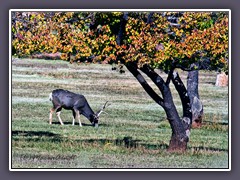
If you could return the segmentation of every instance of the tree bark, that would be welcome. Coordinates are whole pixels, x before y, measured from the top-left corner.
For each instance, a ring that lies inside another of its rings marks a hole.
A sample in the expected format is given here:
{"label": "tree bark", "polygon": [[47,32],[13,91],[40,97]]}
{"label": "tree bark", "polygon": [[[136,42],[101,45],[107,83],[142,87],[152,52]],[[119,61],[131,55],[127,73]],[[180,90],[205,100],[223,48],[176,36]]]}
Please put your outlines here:
{"label": "tree bark", "polygon": [[198,77],[199,73],[197,69],[196,71],[190,71],[188,72],[187,83],[187,89],[190,100],[192,115],[192,127],[199,127],[202,125],[203,111],[203,105],[201,101],[200,100],[198,90]]}

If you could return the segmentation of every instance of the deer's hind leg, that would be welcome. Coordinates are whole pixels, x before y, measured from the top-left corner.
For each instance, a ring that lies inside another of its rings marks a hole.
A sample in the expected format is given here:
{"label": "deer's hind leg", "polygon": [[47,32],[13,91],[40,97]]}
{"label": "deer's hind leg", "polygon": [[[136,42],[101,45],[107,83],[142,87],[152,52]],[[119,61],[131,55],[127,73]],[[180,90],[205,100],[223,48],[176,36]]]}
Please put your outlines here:
{"label": "deer's hind leg", "polygon": [[52,118],[53,114],[55,111],[55,109],[53,108],[50,109],[49,120],[49,124],[52,124]]}
{"label": "deer's hind leg", "polygon": [[62,108],[61,107],[57,109],[56,110],[56,114],[58,118],[61,125],[65,125],[64,124],[60,116]]}
{"label": "deer's hind leg", "polygon": [[54,105],[54,107],[50,109],[49,120],[49,124],[52,124],[52,120],[53,114],[56,110],[56,114],[62,126],[63,125],[64,125],[62,121],[60,116],[61,110],[62,108],[59,106],[55,107]]}

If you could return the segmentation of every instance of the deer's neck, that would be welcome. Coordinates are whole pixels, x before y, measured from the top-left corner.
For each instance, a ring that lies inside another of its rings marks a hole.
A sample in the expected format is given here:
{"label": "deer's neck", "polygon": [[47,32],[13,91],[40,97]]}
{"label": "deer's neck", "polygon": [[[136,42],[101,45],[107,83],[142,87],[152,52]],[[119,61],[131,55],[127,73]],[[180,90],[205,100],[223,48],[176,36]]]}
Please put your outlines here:
{"label": "deer's neck", "polygon": [[85,108],[83,108],[82,114],[89,120],[92,122],[94,117],[94,113],[95,114],[89,105],[86,105]]}

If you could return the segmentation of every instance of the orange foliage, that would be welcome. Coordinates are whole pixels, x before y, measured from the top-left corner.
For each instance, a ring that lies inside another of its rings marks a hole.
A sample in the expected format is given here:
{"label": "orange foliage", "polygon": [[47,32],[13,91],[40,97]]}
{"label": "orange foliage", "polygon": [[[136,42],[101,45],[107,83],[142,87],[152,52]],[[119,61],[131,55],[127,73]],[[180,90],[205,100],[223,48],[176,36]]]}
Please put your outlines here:
{"label": "orange foliage", "polygon": [[[173,16],[180,12],[167,12],[164,17],[161,13],[154,13],[152,19],[154,20],[148,25],[144,20],[148,13],[129,13],[128,21],[126,25],[123,45],[119,46],[116,44],[117,35],[114,29],[120,24],[123,13],[121,12],[104,13],[104,12],[93,14],[89,17],[97,17],[96,28],[92,29],[88,26],[91,22],[92,18],[86,18],[92,13],[64,12],[55,13],[54,16],[47,17],[45,13],[35,13],[28,19],[27,24],[29,28],[27,31],[23,29],[24,24],[20,21],[16,21],[16,23],[12,28],[16,38],[13,39],[12,44],[17,50],[19,56],[30,55],[37,52],[44,52],[51,53],[62,52],[61,59],[68,59],[68,53],[74,54],[79,59],[85,59],[93,55],[97,60],[97,62],[101,61],[105,63],[112,63],[117,61],[121,55],[121,62],[126,63],[130,61],[136,61],[139,66],[147,63],[154,67],[162,67],[170,61],[177,59],[182,59],[187,60],[191,63],[198,60],[202,57],[209,57],[213,61],[212,65],[225,64],[228,57],[228,14],[222,12],[213,14],[212,12],[184,12],[178,19],[178,26],[172,25],[167,19],[168,16]],[[69,22],[74,19],[78,20]]]}

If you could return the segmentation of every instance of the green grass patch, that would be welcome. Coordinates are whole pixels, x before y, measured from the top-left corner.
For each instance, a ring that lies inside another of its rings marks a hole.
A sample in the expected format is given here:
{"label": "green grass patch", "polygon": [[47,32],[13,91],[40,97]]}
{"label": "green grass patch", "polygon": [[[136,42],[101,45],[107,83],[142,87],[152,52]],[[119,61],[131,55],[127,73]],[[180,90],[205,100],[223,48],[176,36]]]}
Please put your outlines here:
{"label": "green grass patch", "polygon": [[[164,110],[153,101],[142,88],[134,77],[127,70],[124,75],[111,70],[111,66],[98,64],[88,65],[73,65],[63,61],[31,60],[18,60],[12,64],[12,100],[11,125],[12,168],[228,168],[229,150],[228,134],[229,130],[228,121],[228,88],[222,88],[214,86],[216,72],[200,72],[199,94],[204,104],[204,112],[203,127],[196,129],[192,129],[187,151],[183,154],[177,153],[169,153],[167,149],[171,135],[171,129],[166,117]],[[61,88],[84,94],[93,110],[97,111],[107,100],[112,103],[106,110],[107,114],[101,114],[99,128],[92,127],[87,119],[81,116],[83,127],[79,127],[78,122],[72,127],[72,111],[62,110],[61,116],[65,125],[61,126],[55,114],[52,125],[48,125],[49,111],[52,105],[48,98],[49,93],[55,88]],[[177,92],[172,90],[174,101],[181,116],[181,103]],[[187,75],[185,72],[179,72],[185,83]],[[163,74],[163,79],[167,76]]]}

